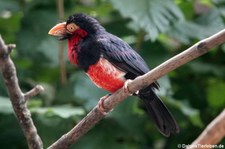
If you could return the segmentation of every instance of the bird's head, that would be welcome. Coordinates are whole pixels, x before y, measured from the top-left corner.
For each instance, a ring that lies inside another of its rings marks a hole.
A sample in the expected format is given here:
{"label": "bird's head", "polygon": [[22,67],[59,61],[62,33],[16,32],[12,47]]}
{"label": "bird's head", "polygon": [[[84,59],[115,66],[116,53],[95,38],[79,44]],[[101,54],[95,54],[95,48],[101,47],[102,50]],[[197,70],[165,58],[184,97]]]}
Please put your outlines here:
{"label": "bird's head", "polygon": [[68,39],[74,36],[81,36],[81,38],[91,34],[96,34],[104,29],[99,23],[97,20],[91,17],[84,14],[78,13],[80,14],[75,14],[70,16],[66,22],[59,23],[54,26],[49,32],[48,34],[55,36],[58,36],[60,40],[67,39]]}

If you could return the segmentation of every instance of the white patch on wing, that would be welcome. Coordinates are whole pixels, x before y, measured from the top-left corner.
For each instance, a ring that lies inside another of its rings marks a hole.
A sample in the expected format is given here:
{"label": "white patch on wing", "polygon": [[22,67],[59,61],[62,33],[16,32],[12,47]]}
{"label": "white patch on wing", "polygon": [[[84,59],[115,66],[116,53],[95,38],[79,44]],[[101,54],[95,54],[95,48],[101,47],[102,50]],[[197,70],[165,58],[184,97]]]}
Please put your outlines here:
{"label": "white patch on wing", "polygon": [[107,60],[103,58],[100,58],[99,65],[101,65],[101,67],[105,70],[106,74],[115,76],[115,77],[120,79],[124,79],[124,77],[125,73],[118,69]]}

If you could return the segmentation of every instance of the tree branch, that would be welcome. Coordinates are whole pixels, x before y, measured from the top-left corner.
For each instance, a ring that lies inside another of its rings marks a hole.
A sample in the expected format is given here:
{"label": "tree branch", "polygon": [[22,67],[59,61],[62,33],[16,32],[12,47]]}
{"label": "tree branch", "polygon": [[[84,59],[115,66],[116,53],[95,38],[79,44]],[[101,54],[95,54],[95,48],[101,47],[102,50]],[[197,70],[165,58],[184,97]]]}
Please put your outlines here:
{"label": "tree branch", "polygon": [[0,69],[3,75],[4,81],[7,88],[8,94],[12,104],[15,113],[18,121],[28,142],[29,149],[42,149],[43,147],[42,142],[33,123],[31,116],[31,114],[27,107],[26,102],[27,99],[39,93],[43,88],[43,87],[38,86],[38,90],[34,88],[34,89],[27,93],[23,94],[19,86],[18,81],[16,74],[16,68],[9,55],[11,53],[12,49],[16,47],[14,44],[5,45],[5,44],[1,36],[0,37]]}
{"label": "tree branch", "polygon": [[43,86],[39,85],[36,85],[35,87],[26,93],[25,92],[24,97],[26,101],[33,97],[37,95],[41,92],[45,90],[44,89]]}
{"label": "tree branch", "polygon": [[[138,77],[128,84],[129,91],[133,92],[133,93],[141,89],[146,87],[150,84],[166,74],[188,62],[204,54],[210,50],[210,49],[219,45],[225,42],[225,30],[222,30],[216,34],[197,43],[188,49],[166,61],[151,71],[144,75]],[[49,149],[65,149],[69,147],[70,145],[74,143],[83,135],[89,130],[98,122],[104,117],[98,110],[96,105],[90,112],[89,112],[87,116],[80,121],[77,125],[66,134],[62,136],[62,137],[49,147]],[[104,107],[109,111],[114,108],[114,107],[125,99],[125,98],[129,96],[121,89],[117,91],[104,101]]]}
{"label": "tree branch", "polygon": [[215,118],[206,128],[196,140],[188,147],[185,149],[196,149],[209,148],[213,148],[209,146],[207,146],[203,147],[199,145],[215,145],[217,144],[224,138],[225,134],[225,108],[220,114],[220,115]]}
{"label": "tree branch", "polygon": [[[66,73],[67,75],[66,69],[66,65],[65,61],[64,52],[65,48],[64,43],[60,42],[59,43],[59,58],[60,70],[61,84],[64,85],[67,83],[67,78]],[[61,20],[59,21],[64,20],[64,0],[57,0],[56,3],[57,3],[58,19]]]}

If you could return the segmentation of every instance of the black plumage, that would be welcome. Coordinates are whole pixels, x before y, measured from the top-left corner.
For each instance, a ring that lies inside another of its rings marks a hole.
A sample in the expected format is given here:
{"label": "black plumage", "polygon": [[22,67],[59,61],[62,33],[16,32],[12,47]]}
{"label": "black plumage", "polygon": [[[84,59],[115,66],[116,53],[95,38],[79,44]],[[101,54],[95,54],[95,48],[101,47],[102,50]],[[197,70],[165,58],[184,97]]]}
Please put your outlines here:
{"label": "black plumage", "polygon": [[[80,50],[77,51],[77,55],[78,65],[86,71],[88,70],[90,66],[98,62],[101,56],[106,59],[117,68],[121,70],[126,73],[124,77],[127,79],[134,79],[138,76],[142,75],[148,72],[149,68],[145,62],[139,54],[135,51],[126,43],[122,40],[116,36],[109,33],[101,26],[97,20],[93,18],[83,14],[75,14],[67,19],[67,24],[73,22],[88,33],[87,36],[82,39],[82,42],[79,43]],[[175,133],[179,132],[179,128],[176,121],[170,113],[159,97],[155,93],[155,89],[159,89],[159,86],[157,82],[155,82],[150,85],[144,89],[140,90],[137,96],[141,98],[146,106],[148,112],[150,116],[154,121],[156,125],[160,132],[166,136],[170,136],[171,133]]]}

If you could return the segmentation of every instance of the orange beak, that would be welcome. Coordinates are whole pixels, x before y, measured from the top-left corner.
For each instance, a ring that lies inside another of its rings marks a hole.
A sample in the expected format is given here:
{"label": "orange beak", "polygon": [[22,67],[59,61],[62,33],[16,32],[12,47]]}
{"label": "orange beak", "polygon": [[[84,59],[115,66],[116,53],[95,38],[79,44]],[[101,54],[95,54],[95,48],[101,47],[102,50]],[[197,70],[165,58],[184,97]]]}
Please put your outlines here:
{"label": "orange beak", "polygon": [[59,23],[57,24],[51,29],[50,30],[48,33],[49,35],[63,37],[67,34],[68,34],[68,32],[65,27],[66,27],[66,22],[61,22],[63,23]]}

